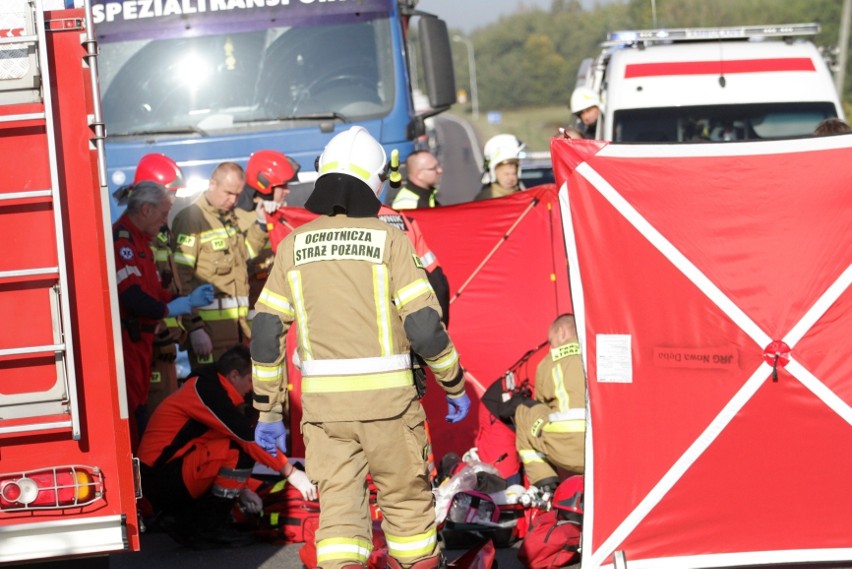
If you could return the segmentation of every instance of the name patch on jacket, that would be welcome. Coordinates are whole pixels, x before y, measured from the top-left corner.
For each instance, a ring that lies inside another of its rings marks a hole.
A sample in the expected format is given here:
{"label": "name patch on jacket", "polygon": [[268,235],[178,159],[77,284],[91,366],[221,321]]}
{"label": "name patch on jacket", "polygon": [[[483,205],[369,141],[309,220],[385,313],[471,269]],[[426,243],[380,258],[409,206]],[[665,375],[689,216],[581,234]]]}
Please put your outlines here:
{"label": "name patch on jacket", "polygon": [[386,231],[371,229],[322,229],[295,234],[294,257],[294,263],[298,265],[319,261],[356,260],[365,261],[373,263],[381,263],[384,257],[385,244],[387,235]]}

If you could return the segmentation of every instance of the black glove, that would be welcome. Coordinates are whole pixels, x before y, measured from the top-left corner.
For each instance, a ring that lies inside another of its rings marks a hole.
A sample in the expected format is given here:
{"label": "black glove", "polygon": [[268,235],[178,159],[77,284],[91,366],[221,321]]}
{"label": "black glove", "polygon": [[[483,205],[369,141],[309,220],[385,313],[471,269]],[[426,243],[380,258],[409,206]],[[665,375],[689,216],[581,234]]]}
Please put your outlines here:
{"label": "black glove", "polygon": [[168,363],[172,363],[175,362],[177,354],[177,345],[171,338],[169,331],[166,330],[159,333],[154,343],[154,356],[161,361]]}

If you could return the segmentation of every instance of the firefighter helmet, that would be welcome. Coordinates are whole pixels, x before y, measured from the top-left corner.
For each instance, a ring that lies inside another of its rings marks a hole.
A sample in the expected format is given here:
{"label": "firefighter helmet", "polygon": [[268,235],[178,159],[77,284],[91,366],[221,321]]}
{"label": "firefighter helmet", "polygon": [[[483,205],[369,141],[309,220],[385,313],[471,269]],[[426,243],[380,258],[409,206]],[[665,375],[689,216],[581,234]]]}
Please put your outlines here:
{"label": "firefighter helmet", "polygon": [[282,153],[274,150],[259,150],[251,155],[248,161],[246,169],[246,184],[261,194],[271,195],[275,186],[282,186],[295,179],[300,166],[296,162]]}
{"label": "firefighter helmet", "polygon": [[495,170],[498,165],[502,163],[509,162],[519,163],[521,152],[525,145],[516,136],[509,134],[499,134],[489,139],[484,146],[483,153],[486,167],[492,181],[496,179]]}
{"label": "firefighter helmet", "polygon": [[362,181],[369,186],[375,195],[379,194],[387,174],[388,164],[386,154],[383,148],[370,134],[364,127],[354,126],[349,129],[338,134],[330,140],[317,161],[317,170],[320,178],[325,175],[333,173],[346,174]]}
{"label": "firefighter helmet", "polygon": [[596,92],[587,87],[577,87],[572,93],[570,101],[570,109],[572,113],[578,115],[583,111],[592,107],[602,108],[602,104],[600,98]]}
{"label": "firefighter helmet", "polygon": [[166,155],[158,153],[150,153],[141,158],[136,168],[133,185],[143,181],[150,181],[158,183],[164,186],[167,190],[176,191],[186,186],[181,169],[175,161]]}
{"label": "firefighter helmet", "polygon": [[556,489],[553,498],[552,503],[555,508],[567,513],[583,514],[584,486],[584,477],[581,475],[574,475],[563,480]]}

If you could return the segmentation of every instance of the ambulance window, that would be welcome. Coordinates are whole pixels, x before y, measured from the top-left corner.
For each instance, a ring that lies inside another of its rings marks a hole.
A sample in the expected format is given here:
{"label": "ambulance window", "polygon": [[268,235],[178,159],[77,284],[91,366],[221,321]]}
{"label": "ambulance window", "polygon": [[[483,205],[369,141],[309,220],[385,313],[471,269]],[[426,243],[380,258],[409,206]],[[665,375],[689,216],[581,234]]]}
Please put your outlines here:
{"label": "ambulance window", "polygon": [[811,136],[818,123],[824,119],[836,116],[835,109],[832,103],[768,103],[745,105],[714,105],[690,107],[651,108],[622,110],[614,112],[615,142],[655,143],[690,142],[721,142],[774,139]]}
{"label": "ambulance window", "polygon": [[758,136],[763,139],[769,139],[799,136],[803,133],[810,134],[823,119],[827,118],[824,113],[814,110],[805,109],[800,112],[792,112],[786,113],[782,112],[770,113],[754,118],[751,125]]}

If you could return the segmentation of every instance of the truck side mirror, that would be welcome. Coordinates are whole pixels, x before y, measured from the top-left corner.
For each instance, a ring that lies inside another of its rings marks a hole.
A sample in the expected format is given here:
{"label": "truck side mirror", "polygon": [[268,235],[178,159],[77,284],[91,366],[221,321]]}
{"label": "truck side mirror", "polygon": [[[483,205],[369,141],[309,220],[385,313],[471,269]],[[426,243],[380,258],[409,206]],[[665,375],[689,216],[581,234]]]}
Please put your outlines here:
{"label": "truck side mirror", "polygon": [[423,76],[425,80],[427,94],[431,107],[436,110],[443,110],[450,107],[456,101],[456,89],[449,35],[446,23],[439,18],[421,13],[419,19],[418,30],[423,66]]}

